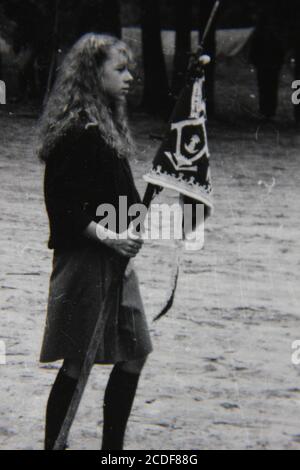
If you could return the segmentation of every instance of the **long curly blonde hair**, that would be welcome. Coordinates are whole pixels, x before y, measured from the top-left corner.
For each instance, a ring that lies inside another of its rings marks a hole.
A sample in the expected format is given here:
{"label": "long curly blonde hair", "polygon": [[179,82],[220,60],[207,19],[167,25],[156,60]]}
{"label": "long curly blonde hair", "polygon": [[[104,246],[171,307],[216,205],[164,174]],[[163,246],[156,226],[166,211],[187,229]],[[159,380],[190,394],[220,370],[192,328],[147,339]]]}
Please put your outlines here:
{"label": "long curly blonde hair", "polygon": [[110,55],[112,50],[116,50],[125,56],[128,61],[132,60],[131,52],[124,42],[112,36],[89,33],[80,38],[67,54],[58,72],[57,78],[40,120],[39,131],[40,142],[38,146],[38,156],[43,161],[47,161],[52,150],[60,138],[75,124],[79,121],[82,112],[86,115],[89,121],[98,127],[102,137],[108,146],[114,149],[119,158],[130,157],[135,149],[128,126],[125,101],[117,101],[113,103],[108,100],[101,86],[101,68]]}

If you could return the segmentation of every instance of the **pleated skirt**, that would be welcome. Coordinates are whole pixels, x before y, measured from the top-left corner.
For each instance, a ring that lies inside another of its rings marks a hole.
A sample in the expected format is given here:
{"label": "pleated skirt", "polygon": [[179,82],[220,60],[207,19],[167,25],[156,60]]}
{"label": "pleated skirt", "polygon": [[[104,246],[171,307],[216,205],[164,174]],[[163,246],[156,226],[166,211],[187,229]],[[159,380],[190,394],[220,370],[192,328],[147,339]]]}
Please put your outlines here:
{"label": "pleated skirt", "polygon": [[52,362],[63,359],[72,359],[83,361],[87,349],[111,282],[115,279],[120,279],[108,303],[108,311],[102,312],[104,324],[96,356],[95,363],[100,364],[113,364],[120,362],[138,359],[147,356],[153,349],[141,296],[138,278],[131,260],[124,275],[122,275],[121,259],[118,255],[103,245],[103,248],[92,244],[88,244],[83,247],[65,250],[55,250],[53,257],[53,268],[50,281],[48,304],[46,322],[40,357],[40,362],[45,363]]}

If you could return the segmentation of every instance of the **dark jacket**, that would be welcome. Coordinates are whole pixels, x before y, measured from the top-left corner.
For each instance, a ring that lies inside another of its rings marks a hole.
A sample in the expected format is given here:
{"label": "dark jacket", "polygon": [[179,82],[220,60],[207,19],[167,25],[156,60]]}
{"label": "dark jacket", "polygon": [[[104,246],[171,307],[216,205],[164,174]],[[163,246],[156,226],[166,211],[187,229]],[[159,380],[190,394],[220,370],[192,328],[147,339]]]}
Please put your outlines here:
{"label": "dark jacket", "polygon": [[[99,204],[107,203],[111,204],[116,208],[117,222],[116,231],[119,232],[118,226],[119,206],[119,196],[127,196],[128,207],[132,204],[142,202],[136,189],[129,164],[126,159],[120,159],[112,149],[106,144],[95,126],[86,127],[86,122],[82,121],[72,127],[57,143],[48,158],[46,163],[44,185],[45,202],[49,220],[50,229],[49,248],[66,248],[77,247],[90,241],[82,234],[91,221],[100,221],[96,214]],[[127,217],[127,226],[130,221]]]}

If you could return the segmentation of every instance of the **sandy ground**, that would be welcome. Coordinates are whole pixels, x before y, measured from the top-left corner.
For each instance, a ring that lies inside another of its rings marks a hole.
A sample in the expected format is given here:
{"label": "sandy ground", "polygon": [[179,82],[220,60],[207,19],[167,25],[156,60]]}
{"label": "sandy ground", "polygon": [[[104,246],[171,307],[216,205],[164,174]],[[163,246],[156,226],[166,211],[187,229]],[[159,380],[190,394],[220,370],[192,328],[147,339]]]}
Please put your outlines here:
{"label": "sandy ground", "polygon": [[[259,127],[251,120],[242,127],[239,115],[252,106],[253,78],[249,90],[242,100],[238,82],[233,80],[227,90],[227,111],[222,108],[219,114],[223,120],[211,123],[209,129],[216,212],[206,225],[204,251],[183,253],[178,289],[173,309],[162,321],[153,324],[152,319],[163,301],[170,278],[174,246],[148,241],[136,262],[143,292],[154,348],[143,373],[126,437],[126,448],[134,449],[300,449],[300,366],[292,365],[292,341],[300,340],[299,319],[299,287],[300,239],[299,198],[300,194],[299,151],[285,122],[273,128]],[[0,119],[1,132],[0,141],[0,222],[0,297],[0,338],[6,345],[6,365],[1,365],[0,436],[0,449],[42,449],[45,405],[59,364],[40,367],[38,360],[44,326],[48,284],[51,265],[51,253],[47,248],[48,224],[43,204],[42,185],[43,168],[33,155],[36,120],[7,115],[3,110]],[[102,399],[110,368],[97,366],[93,371],[69,440],[72,449],[99,449],[102,421]],[[158,131],[162,126],[140,115],[134,118],[134,128],[141,152],[133,166],[139,190],[145,187],[141,177],[147,170],[159,142],[148,139],[150,131]],[[230,110],[237,116],[234,127],[224,124]],[[175,197],[166,193],[165,198],[170,201]],[[222,99],[222,89],[218,89],[218,97]]]}

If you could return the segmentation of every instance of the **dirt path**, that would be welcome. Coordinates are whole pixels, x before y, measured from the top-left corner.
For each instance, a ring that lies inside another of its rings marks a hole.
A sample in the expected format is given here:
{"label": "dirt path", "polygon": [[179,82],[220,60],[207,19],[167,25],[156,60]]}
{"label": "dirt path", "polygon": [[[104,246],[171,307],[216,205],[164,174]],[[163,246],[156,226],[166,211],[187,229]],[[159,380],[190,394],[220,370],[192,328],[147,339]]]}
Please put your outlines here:
{"label": "dirt path", "polygon": [[[298,204],[300,195],[299,151],[292,143],[290,134],[284,130],[279,133],[263,129],[236,130],[213,126],[209,130],[216,206],[215,215],[207,224],[205,250],[193,254],[185,253],[182,258],[180,279],[174,307],[166,319],[151,325],[154,350],[144,371],[127,434],[127,449],[300,449],[299,401],[300,397],[300,367],[291,363],[292,341],[300,339],[299,310],[300,217]],[[46,247],[48,230],[42,195],[42,169],[32,152],[35,120],[1,117],[0,156],[0,253],[1,257],[0,278],[0,339],[6,342],[7,364],[1,366],[0,437],[1,449],[41,449],[43,444],[44,412],[49,391],[59,364],[40,368],[38,360],[44,325],[51,254]],[[103,393],[110,367],[96,367],[93,373],[70,438],[72,449],[98,449],[100,443]],[[137,261],[149,322],[163,300],[171,269],[173,248],[149,242]],[[140,177],[148,168],[158,142],[147,139],[150,122],[136,118],[136,132],[141,151],[138,162],[133,163],[140,191],[145,187]]]}

